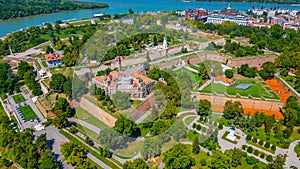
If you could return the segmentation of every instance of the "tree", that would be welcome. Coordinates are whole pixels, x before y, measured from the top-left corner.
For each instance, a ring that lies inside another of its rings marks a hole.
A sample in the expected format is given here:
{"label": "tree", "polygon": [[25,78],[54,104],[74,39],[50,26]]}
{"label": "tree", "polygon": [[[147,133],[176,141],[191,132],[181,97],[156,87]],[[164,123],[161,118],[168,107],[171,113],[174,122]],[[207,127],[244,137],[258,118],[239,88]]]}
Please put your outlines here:
{"label": "tree", "polygon": [[244,73],[244,76],[249,78],[253,78],[256,77],[257,73],[257,68],[253,67],[249,68],[248,67]]}
{"label": "tree", "polygon": [[66,78],[63,74],[59,73],[57,74],[53,74],[51,80],[50,85],[52,89],[60,93],[63,92],[63,85],[66,80]]}
{"label": "tree", "polygon": [[198,114],[201,116],[208,116],[211,108],[211,102],[206,99],[201,99],[198,104]]}
{"label": "tree", "polygon": [[126,169],[146,169],[150,168],[148,167],[146,162],[141,158],[138,158],[133,161],[128,161],[125,163],[123,168]]}
{"label": "tree", "polygon": [[237,69],[238,74],[244,75],[245,71],[249,68],[249,65],[248,64],[245,64],[241,65],[241,67]]}
{"label": "tree", "polygon": [[198,135],[196,138],[195,136],[193,143],[192,147],[193,147],[192,151],[194,154],[198,154],[200,150],[199,145],[199,140]]}
{"label": "tree", "polygon": [[130,15],[134,14],[134,11],[131,9],[129,9],[129,13]]}
{"label": "tree", "polygon": [[224,110],[223,114],[224,112],[224,117],[227,119],[232,119],[237,116],[241,116],[243,113],[242,104],[240,102],[236,102],[228,101],[225,104]]}
{"label": "tree", "polygon": [[63,111],[61,112],[66,112],[70,115],[71,114],[69,114],[71,110],[68,100],[64,98],[60,97],[57,101],[52,109],[53,112],[55,112],[59,110]]}
{"label": "tree", "polygon": [[54,52],[53,48],[49,46],[47,46],[46,51],[47,54],[52,53]]}
{"label": "tree", "polygon": [[225,76],[230,79],[233,77],[234,73],[232,70],[228,69],[226,70],[225,71]]}
{"label": "tree", "polygon": [[52,155],[50,150],[48,149],[49,150],[45,150],[47,151],[41,154],[41,160],[40,158],[41,163],[40,163],[38,168],[49,169],[58,169],[59,167],[54,156]]}
{"label": "tree", "polygon": [[150,137],[152,138],[147,138],[145,139],[141,153],[143,157],[144,158],[146,159],[154,157],[160,155],[161,151],[161,145],[158,138],[156,137]]}
{"label": "tree", "polygon": [[165,163],[165,167],[167,168],[182,169],[186,169],[190,168],[195,165],[195,159],[191,157],[190,153],[189,153],[187,145],[181,144],[177,144],[172,148],[164,153],[163,156],[163,162]]}
{"label": "tree", "polygon": [[285,163],[285,157],[283,155],[279,154],[280,155],[277,155],[273,161],[268,164],[266,168],[269,169],[281,169],[285,168],[283,167]]}
{"label": "tree", "polygon": [[125,92],[123,92],[117,91],[116,93],[112,95],[112,99],[114,103],[119,110],[123,110],[129,108],[131,105],[130,98],[130,94],[129,94]]}
{"label": "tree", "polygon": [[127,141],[124,137],[115,130],[110,128],[106,128],[102,130],[101,131],[99,135],[98,139],[101,144],[105,145],[105,147],[108,147],[112,149],[116,149],[125,145]]}
{"label": "tree", "polygon": [[199,65],[198,70],[199,74],[203,80],[209,79],[210,77],[206,68],[206,67],[202,61]]}
{"label": "tree", "polygon": [[242,151],[240,149],[236,149],[236,147],[233,151],[232,156],[232,167],[236,167],[241,165],[242,161]]}
{"label": "tree", "polygon": [[34,70],[33,66],[30,66],[27,62],[23,62],[23,61],[19,63],[18,66],[18,74],[21,79],[25,78],[24,77],[25,73],[30,71],[32,74],[33,69]]}
{"label": "tree", "polygon": [[153,46],[157,46],[158,44],[157,36],[155,35],[154,34],[153,41]]}
{"label": "tree", "polygon": [[262,64],[263,71],[262,69],[259,73],[262,78],[265,79],[273,78],[275,74],[276,70],[276,66],[275,65],[273,62],[266,62]]}
{"label": "tree", "polygon": [[136,136],[136,137],[140,135],[140,131],[139,133],[138,128],[134,121],[128,119],[121,115],[120,115],[115,123],[115,128],[117,132],[118,130],[118,132],[123,134],[125,136]]}
{"label": "tree", "polygon": [[63,91],[68,97],[72,98],[72,80],[70,79],[68,79],[64,82],[63,87]]}

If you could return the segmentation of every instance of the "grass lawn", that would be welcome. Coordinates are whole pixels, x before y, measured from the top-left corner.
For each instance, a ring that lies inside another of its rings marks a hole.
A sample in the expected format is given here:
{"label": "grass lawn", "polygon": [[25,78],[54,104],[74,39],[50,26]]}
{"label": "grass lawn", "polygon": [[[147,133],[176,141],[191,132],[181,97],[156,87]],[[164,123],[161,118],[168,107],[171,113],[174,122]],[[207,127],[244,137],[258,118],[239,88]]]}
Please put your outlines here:
{"label": "grass lawn", "polygon": [[144,141],[135,141],[133,142],[127,143],[127,147],[123,149],[117,149],[116,148],[115,153],[119,156],[127,158],[130,158],[136,155],[137,153],[142,151],[142,149]]}
{"label": "grass lawn", "polygon": [[32,119],[33,120],[37,118],[35,117],[37,117],[35,113],[29,105],[27,105],[22,107],[21,106],[20,110],[22,113],[25,119],[28,121]]}
{"label": "grass lawn", "polygon": [[[183,73],[189,76],[191,77],[189,78],[191,78],[193,82],[192,82],[194,86],[196,86],[200,85],[200,82],[204,83],[202,82],[204,82],[201,77],[197,74],[193,72],[189,71],[185,69],[179,69],[175,71],[176,74]],[[180,80],[179,78],[178,80]]]}
{"label": "grass lawn", "polygon": [[228,87],[224,85],[216,83],[212,83],[203,89],[201,92],[210,93],[215,92],[221,94],[222,94],[225,92],[226,92],[230,95],[234,95],[239,94],[242,96],[248,96],[249,94],[254,97],[259,97],[263,96],[274,99],[279,99],[277,95],[273,92],[272,92],[269,94],[263,87],[262,83],[258,82],[256,79],[252,79],[248,78],[250,79],[233,79],[236,85],[243,84],[250,84],[252,85],[249,89],[245,90],[236,89],[235,87],[228,86]]}
{"label": "grass lawn", "polygon": [[294,150],[298,157],[300,157],[300,145],[298,144],[295,148]]}
{"label": "grass lawn", "polygon": [[234,144],[237,144],[237,141],[233,141],[226,138],[228,136],[229,132],[227,130],[222,137],[222,139],[223,139]]}
{"label": "grass lawn", "polygon": [[76,109],[76,115],[75,113],[76,118],[77,118],[93,125],[101,129],[104,129],[109,127],[101,121],[96,118],[84,109],[80,107],[79,107],[77,108]]}
{"label": "grass lawn", "polygon": [[186,118],[185,120],[185,124],[188,125],[192,123],[194,119],[195,120],[197,118],[196,114],[195,116],[191,116]]}
{"label": "grass lawn", "polygon": [[48,66],[46,62],[47,61],[42,61],[43,66],[47,68]]}
{"label": "grass lawn", "polygon": [[139,100],[133,100],[132,102],[132,106],[135,107],[137,107],[143,103],[143,101]]}
{"label": "grass lawn", "polygon": [[25,98],[21,95],[23,94],[16,94],[18,95],[14,95],[13,98],[14,102],[17,104],[25,101]]}

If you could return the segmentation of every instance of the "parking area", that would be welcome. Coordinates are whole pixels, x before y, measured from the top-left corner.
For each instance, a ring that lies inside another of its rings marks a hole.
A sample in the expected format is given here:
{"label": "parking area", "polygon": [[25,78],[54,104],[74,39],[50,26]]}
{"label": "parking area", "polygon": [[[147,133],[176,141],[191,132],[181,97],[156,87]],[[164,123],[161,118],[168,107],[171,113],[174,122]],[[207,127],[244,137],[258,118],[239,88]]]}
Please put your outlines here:
{"label": "parking area", "polygon": [[37,125],[46,121],[46,120],[42,115],[35,105],[33,101],[30,97],[30,93],[26,94],[23,91],[19,94],[15,94],[18,95],[22,95],[24,98],[25,99],[20,101],[22,102],[16,103],[14,97],[15,95],[10,96],[7,98],[7,102],[10,106],[12,112],[15,116],[17,120],[21,127],[21,131],[22,129],[33,128]]}

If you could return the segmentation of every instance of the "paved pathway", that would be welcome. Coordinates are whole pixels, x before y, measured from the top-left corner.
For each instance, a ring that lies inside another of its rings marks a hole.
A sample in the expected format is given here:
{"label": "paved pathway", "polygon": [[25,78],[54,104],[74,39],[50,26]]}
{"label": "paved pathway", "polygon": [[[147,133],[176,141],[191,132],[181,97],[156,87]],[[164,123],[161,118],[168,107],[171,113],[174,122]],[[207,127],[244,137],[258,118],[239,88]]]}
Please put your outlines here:
{"label": "paved pathway", "polygon": [[197,115],[197,113],[196,109],[190,109],[192,110],[188,110],[180,112],[176,115],[178,117],[182,115],[182,114],[191,113],[195,113],[193,114]]}
{"label": "paved pathway", "polygon": [[[284,151],[286,151],[285,154],[287,154],[286,162],[285,163],[285,167],[288,167],[293,166],[300,167],[300,158],[298,157],[297,156],[297,155],[294,150],[297,144],[298,145],[300,144],[300,140],[295,140],[297,141],[292,142],[289,147],[290,148]],[[277,154],[277,149],[276,152]],[[279,150],[280,152],[280,149]]]}
{"label": "paved pathway", "polygon": [[73,118],[69,118],[68,120],[72,122],[78,123],[79,124],[85,127],[98,134],[100,133],[101,129],[100,129],[97,127],[89,123],[79,119]]}

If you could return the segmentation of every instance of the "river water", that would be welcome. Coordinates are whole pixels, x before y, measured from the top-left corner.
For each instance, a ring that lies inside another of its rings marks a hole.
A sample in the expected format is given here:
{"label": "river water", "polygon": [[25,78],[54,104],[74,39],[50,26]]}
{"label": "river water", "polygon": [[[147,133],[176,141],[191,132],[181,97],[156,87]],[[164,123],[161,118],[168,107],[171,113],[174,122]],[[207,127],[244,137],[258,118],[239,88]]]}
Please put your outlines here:
{"label": "river water", "polygon": [[[36,26],[45,23],[53,23],[57,20],[79,19],[88,18],[92,18],[93,14],[100,13],[114,14],[119,13],[127,13],[129,9],[133,9],[136,12],[152,11],[154,12],[159,11],[182,10],[190,8],[196,8],[201,7],[210,10],[217,10],[228,7],[229,3],[209,2],[193,2],[195,1],[188,2],[184,2],[180,0],[80,0],[82,1],[86,1],[103,2],[109,4],[111,7],[103,9],[87,10],[81,10],[42,15],[33,16],[2,21],[0,21],[0,37],[17,30],[24,29],[28,27]],[[231,3],[230,7],[237,10],[244,10],[248,9],[252,7],[260,8],[263,6],[269,8],[279,7],[282,8],[300,9],[300,6],[285,5],[277,4],[265,4],[235,3]]]}

